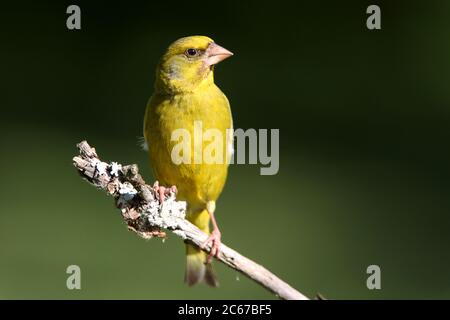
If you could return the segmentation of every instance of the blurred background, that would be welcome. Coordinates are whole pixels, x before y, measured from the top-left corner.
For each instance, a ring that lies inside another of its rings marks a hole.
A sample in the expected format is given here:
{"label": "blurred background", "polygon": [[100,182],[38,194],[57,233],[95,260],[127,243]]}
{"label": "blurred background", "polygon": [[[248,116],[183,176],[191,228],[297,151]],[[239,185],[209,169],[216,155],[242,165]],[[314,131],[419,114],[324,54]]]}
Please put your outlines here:
{"label": "blurred background", "polygon": [[[216,213],[226,244],[260,263],[310,297],[319,292],[330,299],[450,298],[450,195],[450,107],[450,1],[377,1],[382,13],[382,30],[369,31],[366,27],[368,1],[275,1],[218,1],[214,2],[128,1],[26,2],[3,4],[0,20],[2,75],[0,218],[0,299],[242,299],[269,299],[276,298],[238,273],[216,263],[222,287],[213,290],[203,285],[188,289],[183,283],[185,257],[183,243],[173,235],[163,243],[159,240],[144,241],[128,231],[110,199],[80,179],[72,165],[72,157],[77,154],[76,143],[86,138],[96,148],[103,160],[138,164],[148,183],[153,181],[146,154],[138,147],[137,138],[142,135],[142,120],[147,99],[152,93],[155,65],[166,47],[179,37],[196,34],[208,35],[236,54],[216,68],[216,82],[230,99],[236,128],[280,128],[280,170],[276,176],[259,176],[259,165],[233,165]],[[66,27],[66,7],[72,3],[81,6],[82,30],[70,32]],[[66,267],[73,264],[81,266],[81,290],[66,289]],[[381,266],[381,290],[366,289],[366,268],[373,264]]]}

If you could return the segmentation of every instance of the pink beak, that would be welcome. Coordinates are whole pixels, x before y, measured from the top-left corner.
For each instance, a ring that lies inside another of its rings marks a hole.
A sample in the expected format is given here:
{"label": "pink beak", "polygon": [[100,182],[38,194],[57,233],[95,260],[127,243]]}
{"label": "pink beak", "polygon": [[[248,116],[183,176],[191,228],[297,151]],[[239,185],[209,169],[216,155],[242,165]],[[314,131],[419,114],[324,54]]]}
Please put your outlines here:
{"label": "pink beak", "polygon": [[218,45],[213,42],[208,47],[206,51],[206,63],[209,67],[210,66],[214,65],[220,62],[233,55],[233,53],[226,49]]}

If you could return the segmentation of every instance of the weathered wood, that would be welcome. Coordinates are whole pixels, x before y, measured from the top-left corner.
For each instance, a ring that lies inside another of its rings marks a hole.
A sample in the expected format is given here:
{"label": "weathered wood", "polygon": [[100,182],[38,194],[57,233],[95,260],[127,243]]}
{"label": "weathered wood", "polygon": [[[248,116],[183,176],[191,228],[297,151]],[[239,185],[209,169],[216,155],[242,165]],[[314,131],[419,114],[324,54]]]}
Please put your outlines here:
{"label": "weathered wood", "polygon": [[[183,239],[207,252],[211,250],[210,244],[204,245],[208,236],[185,218],[186,202],[176,200],[176,196],[173,192],[165,199],[162,206],[152,187],[147,185],[139,173],[136,165],[123,166],[114,162],[109,164],[101,161],[96,152],[85,140],[77,145],[79,149],[79,155],[73,158],[73,163],[82,177],[95,186],[105,191],[114,197],[116,205],[121,211],[122,215],[130,230],[147,239],[154,237],[165,237],[165,230],[169,230]],[[240,254],[222,243],[220,252],[217,259],[226,265],[238,271],[252,279],[282,299],[291,300],[308,300],[308,298],[286,283],[262,266]]]}

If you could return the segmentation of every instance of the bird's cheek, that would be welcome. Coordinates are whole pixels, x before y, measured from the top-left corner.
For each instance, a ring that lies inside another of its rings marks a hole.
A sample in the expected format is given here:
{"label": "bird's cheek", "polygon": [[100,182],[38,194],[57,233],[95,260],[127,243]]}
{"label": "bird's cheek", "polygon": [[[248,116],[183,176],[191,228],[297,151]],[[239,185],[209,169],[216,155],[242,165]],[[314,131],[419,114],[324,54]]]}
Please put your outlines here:
{"label": "bird's cheek", "polygon": [[212,70],[210,66],[204,61],[202,61],[202,62],[199,66],[197,70],[197,74],[201,76],[205,76],[206,75]]}

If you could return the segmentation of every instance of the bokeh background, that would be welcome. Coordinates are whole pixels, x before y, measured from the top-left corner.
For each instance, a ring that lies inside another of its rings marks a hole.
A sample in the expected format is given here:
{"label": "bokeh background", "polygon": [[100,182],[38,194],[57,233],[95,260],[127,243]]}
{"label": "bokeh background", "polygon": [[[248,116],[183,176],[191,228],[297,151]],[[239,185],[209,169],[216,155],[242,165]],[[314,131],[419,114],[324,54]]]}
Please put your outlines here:
{"label": "bokeh background", "polygon": [[[309,296],[321,292],[325,297],[339,299],[450,298],[450,154],[448,144],[450,136],[450,1],[430,1],[376,1],[382,11],[382,30],[370,31],[365,27],[368,1],[213,1],[202,3],[193,1],[59,2],[44,1],[1,4],[1,102],[0,299],[52,299],[232,299],[273,299],[272,295],[230,269],[216,263],[221,282],[219,290],[202,285],[188,289],[183,283],[185,246],[174,235],[164,242],[157,240],[145,241],[127,231],[110,199],[80,179],[72,166],[76,143],[85,138],[97,148],[102,159],[137,164],[149,183],[153,180],[146,155],[137,145],[146,101],[152,92],[155,65],[168,44],[183,35],[206,34],[236,54],[216,68],[216,81],[230,99],[236,128],[280,128],[280,174],[260,177],[258,165],[233,165],[217,211],[225,243],[254,259]],[[82,31],[66,30],[66,7],[74,2],[82,8]],[[366,268],[373,263],[382,267],[382,290],[369,291],[366,286]],[[82,290],[66,289],[66,267],[74,263],[82,267]]]}

